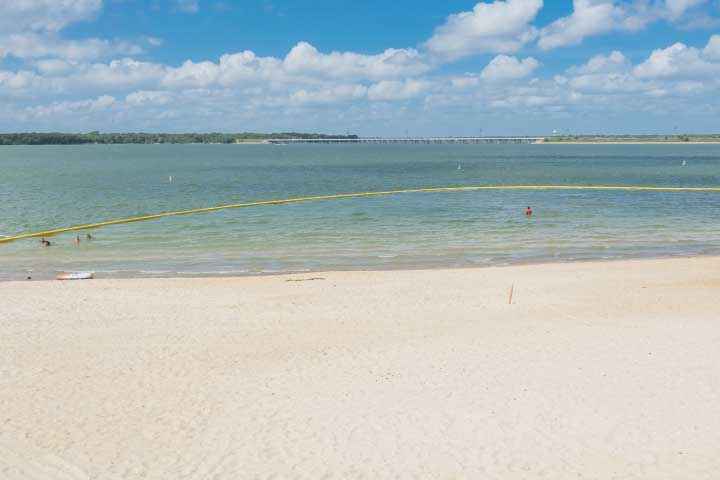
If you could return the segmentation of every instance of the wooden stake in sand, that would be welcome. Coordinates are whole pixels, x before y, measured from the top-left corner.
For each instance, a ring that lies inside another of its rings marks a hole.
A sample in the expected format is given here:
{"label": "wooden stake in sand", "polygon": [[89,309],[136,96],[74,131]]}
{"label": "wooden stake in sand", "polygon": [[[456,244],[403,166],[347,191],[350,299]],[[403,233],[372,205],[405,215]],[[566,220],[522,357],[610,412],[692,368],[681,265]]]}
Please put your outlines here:
{"label": "wooden stake in sand", "polygon": [[510,289],[509,296],[508,304],[512,304],[512,300],[514,287],[514,284],[512,284]]}

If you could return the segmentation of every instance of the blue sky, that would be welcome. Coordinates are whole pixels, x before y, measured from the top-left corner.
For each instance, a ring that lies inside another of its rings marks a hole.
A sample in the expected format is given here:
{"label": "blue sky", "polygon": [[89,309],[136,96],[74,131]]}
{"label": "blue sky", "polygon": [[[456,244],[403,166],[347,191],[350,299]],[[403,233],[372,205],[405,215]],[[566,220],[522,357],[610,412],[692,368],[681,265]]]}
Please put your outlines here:
{"label": "blue sky", "polygon": [[373,135],[439,135],[586,133],[625,133],[720,132],[720,0],[607,0],[387,1],[369,0],[364,2],[231,0],[14,0],[0,6],[0,131],[311,131]]}

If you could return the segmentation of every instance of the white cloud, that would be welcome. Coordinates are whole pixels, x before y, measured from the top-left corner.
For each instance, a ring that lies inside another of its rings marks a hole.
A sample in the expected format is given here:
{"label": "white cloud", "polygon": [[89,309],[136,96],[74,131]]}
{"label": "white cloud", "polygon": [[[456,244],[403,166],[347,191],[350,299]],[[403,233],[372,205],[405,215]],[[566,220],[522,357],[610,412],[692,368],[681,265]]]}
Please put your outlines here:
{"label": "white cloud", "polygon": [[161,84],[170,87],[203,87],[241,85],[251,83],[280,81],[284,75],[282,68],[282,63],[279,59],[272,57],[257,57],[253,51],[245,51],[237,53],[225,55],[221,57],[218,63],[208,61],[200,62],[187,61],[178,68],[167,68]]}
{"label": "white cloud", "polygon": [[493,82],[511,81],[525,78],[530,76],[541,65],[538,61],[531,57],[526,58],[521,61],[515,57],[502,55],[498,55],[484,68],[480,75],[483,80]]}
{"label": "white cloud", "polygon": [[712,35],[707,45],[703,50],[702,55],[705,59],[716,61],[720,61],[720,35]]}
{"label": "white cloud", "polygon": [[633,69],[635,74],[638,78],[693,78],[712,77],[720,75],[720,62],[716,62],[717,37],[713,35],[704,50],[691,47],[679,42],[667,48],[654,50],[648,59]]}
{"label": "white cloud", "polygon": [[[536,115],[542,127],[557,115],[591,115],[603,120],[611,112],[673,112],[693,105],[695,111],[720,112],[716,94],[720,91],[720,35],[713,35],[703,49],[677,44],[655,51],[636,67],[620,50],[598,55],[551,78],[538,77],[539,60],[511,55],[539,36],[532,24],[543,0],[481,1],[470,11],[450,16],[420,48],[389,48],[376,54],[341,51],[320,51],[308,42],[299,42],[284,56],[260,56],[249,50],[222,55],[219,59],[188,61],[176,66],[133,58],[143,49],[163,44],[159,38],[140,36],[132,43],[94,38],[66,39],[61,29],[74,22],[93,18],[103,6],[100,0],[17,1],[14,11],[20,25],[8,26],[5,16],[0,19],[0,56],[18,57],[3,63],[9,71],[0,71],[0,129],[12,129],[21,118],[26,128],[56,129],[141,128],[156,130],[263,129],[301,128],[332,131],[338,124],[362,134],[389,134],[393,119],[404,124],[424,121],[433,129],[464,128],[480,115],[508,119],[509,133],[518,122]],[[576,0],[574,13],[542,30],[540,46],[546,49],[581,41],[589,35],[637,29],[659,19],[686,23],[694,15],[701,15],[702,0]],[[461,75],[427,74],[445,62],[481,53],[493,53],[494,58],[479,72]],[[48,8],[54,15],[28,10],[29,6]]]}
{"label": "white cloud", "polygon": [[608,56],[600,55],[592,57],[585,65],[570,67],[567,73],[578,75],[585,74],[608,73],[620,73],[629,71],[632,66],[630,61],[619,51],[612,51]]}
{"label": "white cloud", "polygon": [[454,91],[455,90],[464,90],[474,88],[478,86],[481,81],[478,75],[474,74],[467,73],[460,77],[455,77],[450,79],[450,83]]}
{"label": "white cloud", "polygon": [[98,89],[114,91],[125,89],[157,85],[166,74],[167,68],[161,65],[126,58],[118,60],[114,60],[107,64],[99,63],[88,65],[78,65],[72,75],[65,78],[65,82],[59,83],[65,91],[70,91],[85,88]]}
{"label": "white cloud", "polygon": [[0,57],[12,56],[23,58],[55,57],[76,60],[87,60],[118,55],[135,55],[142,52],[142,48],[129,42],[111,41],[95,38],[89,38],[81,40],[66,40],[60,37],[58,32],[72,23],[92,19],[102,10],[102,0],[5,0],[0,8]]}
{"label": "white cloud", "polygon": [[666,7],[668,16],[672,19],[675,19],[680,17],[688,11],[701,5],[705,4],[707,0],[666,0]]}
{"label": "white cloud", "polygon": [[104,95],[95,99],[72,101],[55,102],[48,105],[29,107],[25,109],[25,113],[26,117],[42,118],[56,115],[61,116],[70,114],[94,112],[106,110],[116,104],[116,100],[113,96]]}
{"label": "white cloud", "polygon": [[127,95],[125,99],[125,103],[134,107],[155,106],[163,106],[172,102],[173,98],[172,93],[165,91],[137,91]]}
{"label": "white cloud", "polygon": [[366,55],[349,52],[332,52],[328,54],[322,54],[313,46],[306,42],[300,42],[292,48],[283,61],[283,66],[288,73],[299,75],[312,75],[318,77],[364,79],[376,80],[404,76],[413,76],[428,70],[429,66],[423,62],[420,53],[413,49],[388,49],[377,55]]}
{"label": "white cloud", "polygon": [[35,66],[39,74],[50,77],[61,76],[65,76],[71,73],[74,62],[70,62],[62,59],[43,59],[35,62]]}
{"label": "white cloud", "polygon": [[296,90],[290,97],[290,101],[295,105],[318,104],[333,104],[338,102],[363,98],[367,94],[368,88],[362,85],[339,85],[312,91],[304,89]]}
{"label": "white cloud", "polygon": [[549,96],[527,95],[525,96],[513,96],[502,99],[494,100],[490,102],[491,106],[498,108],[513,108],[511,109],[526,108],[541,107],[555,103],[557,100],[553,97]]}
{"label": "white cloud", "polygon": [[643,27],[649,19],[640,12],[631,11],[630,5],[617,4],[614,0],[573,0],[573,13],[569,16],[560,18],[541,31],[538,43],[541,49],[546,50],[564,46],[580,44],[585,37],[606,33],[613,30],[620,29],[635,30]]}
{"label": "white cloud", "polygon": [[658,20],[679,21],[687,14],[706,2],[706,0],[660,0],[653,2],[646,0],[621,1],[616,0],[573,0],[573,14],[560,18],[547,27],[541,30],[538,44],[541,49],[546,50],[572,45],[580,44],[587,37],[604,34],[613,31],[635,31],[643,29],[649,24]]}
{"label": "white cloud", "polygon": [[106,63],[89,64],[57,59],[41,60],[36,63],[37,72],[25,70],[16,72],[0,71],[0,95],[7,93],[40,96],[53,96],[98,93],[120,92],[133,89],[157,87],[167,73],[167,67],[147,62],[140,62],[127,58]]}
{"label": "white cloud", "polygon": [[478,2],[472,11],[450,15],[444,24],[435,29],[434,35],[423,44],[429,51],[450,60],[481,53],[515,53],[536,36],[536,30],[530,25],[543,4],[543,0],[512,0],[502,1],[498,0],[491,3]]}
{"label": "white cloud", "polygon": [[430,87],[430,83],[426,81],[409,79],[404,81],[390,80],[377,83],[370,86],[367,93],[369,100],[397,100],[413,98],[419,95],[425,91]]}
{"label": "white cloud", "polygon": [[0,17],[0,34],[34,31],[56,32],[74,22],[93,19],[100,11],[102,7],[102,0],[4,0]]}
{"label": "white cloud", "polygon": [[45,83],[43,78],[33,72],[25,71],[14,72],[0,71],[0,96],[7,95],[13,96],[19,94],[23,94],[29,91],[42,91]]}
{"label": "white cloud", "polygon": [[170,69],[163,80],[164,85],[172,87],[206,87],[214,85],[229,86],[253,84],[259,82],[276,84],[320,84],[325,82],[342,81],[380,80],[414,76],[429,69],[417,51],[410,49],[389,49],[379,55],[366,55],[349,52],[320,53],[316,48],[305,42],[299,42],[283,60],[273,57],[258,57],[252,50],[221,56],[219,63],[186,61],[180,68]]}
{"label": "white cloud", "polygon": [[653,90],[653,85],[642,81],[629,74],[609,72],[611,73],[604,73],[586,74],[573,77],[569,80],[569,85],[573,90],[585,93],[629,93],[634,92],[639,93]]}
{"label": "white cloud", "polygon": [[654,98],[695,95],[702,93],[709,88],[720,87],[714,79],[720,74],[720,63],[711,61],[706,55],[711,56],[714,51],[715,39],[711,38],[706,47],[702,50],[677,43],[666,48],[656,50],[643,62],[635,66],[618,50],[606,56],[601,55],[593,57],[584,65],[572,67],[567,70],[567,77],[562,77],[560,84],[569,86],[573,91],[591,95],[610,94],[616,95],[629,94],[642,95]]}
{"label": "white cloud", "polygon": [[126,42],[114,42],[93,38],[81,40],[65,40],[58,38],[54,35],[42,35],[34,33],[15,33],[4,37],[0,36],[0,57],[11,56],[22,58],[54,57],[72,60],[87,60],[118,55],[136,55],[142,52],[142,47]]}

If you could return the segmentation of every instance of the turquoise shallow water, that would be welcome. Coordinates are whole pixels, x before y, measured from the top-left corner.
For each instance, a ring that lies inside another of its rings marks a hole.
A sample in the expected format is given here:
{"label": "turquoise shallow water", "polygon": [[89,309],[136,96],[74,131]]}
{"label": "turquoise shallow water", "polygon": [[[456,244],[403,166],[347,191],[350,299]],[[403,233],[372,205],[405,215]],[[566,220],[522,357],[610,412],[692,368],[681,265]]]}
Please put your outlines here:
{"label": "turquoise shallow water", "polygon": [[[355,269],[443,267],[654,256],[720,254],[719,192],[480,191],[476,192],[406,194],[387,197],[358,198],[233,210],[107,227],[94,231],[95,240],[74,245],[74,232],[55,236],[56,246],[45,248],[34,239],[0,245],[0,278],[49,277],[61,271],[91,270],[100,275],[167,275],[191,273],[254,273]],[[58,227],[160,212],[258,200],[352,192],[443,186],[523,184],[691,186],[720,186],[720,145],[373,145],[148,145],[91,146],[3,147],[0,151],[0,235],[6,236]],[[523,209],[531,204],[535,217],[526,220]]]}

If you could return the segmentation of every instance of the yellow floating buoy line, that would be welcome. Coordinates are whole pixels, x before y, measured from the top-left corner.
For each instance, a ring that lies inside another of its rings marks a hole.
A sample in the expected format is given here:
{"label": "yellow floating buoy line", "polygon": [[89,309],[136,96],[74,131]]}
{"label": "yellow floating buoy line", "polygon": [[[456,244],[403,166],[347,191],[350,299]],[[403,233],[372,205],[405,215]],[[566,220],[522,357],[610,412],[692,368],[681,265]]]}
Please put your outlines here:
{"label": "yellow floating buoy line", "polygon": [[390,195],[406,193],[417,193],[489,190],[605,190],[628,191],[675,191],[720,192],[720,187],[663,187],[641,186],[587,186],[565,185],[502,185],[500,186],[478,186],[440,187],[396,190],[339,194],[251,202],[218,206],[155,214],[136,217],[61,228],[39,232],[7,237],[0,237],[0,243],[7,243],[27,238],[51,236],[55,234],[73,231],[94,229],[106,226],[151,220],[160,218],[193,214],[229,209],[294,203],[310,201]]}

